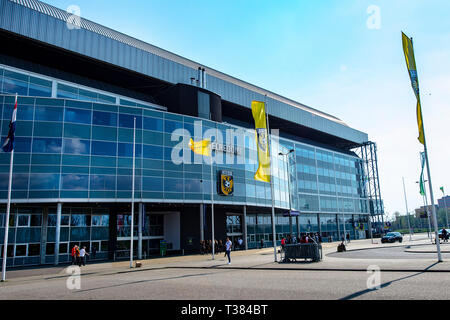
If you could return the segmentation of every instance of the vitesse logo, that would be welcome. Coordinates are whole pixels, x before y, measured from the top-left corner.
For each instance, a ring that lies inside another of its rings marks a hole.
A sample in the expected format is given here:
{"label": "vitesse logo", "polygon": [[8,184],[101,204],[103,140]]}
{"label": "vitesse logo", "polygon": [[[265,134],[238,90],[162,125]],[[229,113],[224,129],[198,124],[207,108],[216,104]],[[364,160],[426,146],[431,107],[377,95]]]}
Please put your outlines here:
{"label": "vitesse logo", "polygon": [[258,146],[260,151],[266,152],[267,150],[267,130],[264,128],[259,128],[261,129],[256,129],[258,141]]}
{"label": "vitesse logo", "polygon": [[234,183],[233,176],[232,172],[228,171],[221,171],[220,174],[220,181],[219,194],[226,196],[229,196],[233,194],[234,190]]}

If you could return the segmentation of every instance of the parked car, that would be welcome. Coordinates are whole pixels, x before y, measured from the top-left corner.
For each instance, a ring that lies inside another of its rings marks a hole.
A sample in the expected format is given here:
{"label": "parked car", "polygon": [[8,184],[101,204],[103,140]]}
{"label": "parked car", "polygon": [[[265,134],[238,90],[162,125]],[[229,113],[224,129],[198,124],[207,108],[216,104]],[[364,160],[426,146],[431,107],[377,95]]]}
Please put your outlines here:
{"label": "parked car", "polygon": [[[442,229],[438,231],[439,238],[442,239],[442,233],[443,229]],[[449,237],[450,233],[450,229],[446,229],[447,233],[447,237]]]}
{"label": "parked car", "polygon": [[399,241],[399,243],[401,243],[403,239],[403,235],[398,232],[390,232],[381,238],[381,243],[393,243],[397,241]]}

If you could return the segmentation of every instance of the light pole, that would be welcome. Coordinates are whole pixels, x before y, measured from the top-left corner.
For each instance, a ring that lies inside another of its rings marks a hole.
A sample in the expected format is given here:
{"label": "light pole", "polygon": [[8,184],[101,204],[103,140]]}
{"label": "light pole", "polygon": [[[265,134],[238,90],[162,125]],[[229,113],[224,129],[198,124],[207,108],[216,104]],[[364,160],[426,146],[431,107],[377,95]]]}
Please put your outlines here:
{"label": "light pole", "polygon": [[285,157],[286,159],[286,165],[288,180],[288,186],[289,206],[289,216],[290,236],[292,242],[293,234],[292,215],[291,195],[290,192],[291,191],[290,184],[290,170],[289,155],[294,152],[294,149],[290,149],[287,153],[280,152],[279,155]]}

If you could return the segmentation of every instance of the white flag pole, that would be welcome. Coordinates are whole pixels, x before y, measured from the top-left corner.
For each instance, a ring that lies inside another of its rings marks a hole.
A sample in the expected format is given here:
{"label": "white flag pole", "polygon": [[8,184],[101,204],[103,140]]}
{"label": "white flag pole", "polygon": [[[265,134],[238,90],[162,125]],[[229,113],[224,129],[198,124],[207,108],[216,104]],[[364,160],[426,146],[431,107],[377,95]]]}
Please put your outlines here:
{"label": "white flag pole", "polygon": [[269,155],[270,163],[270,185],[271,189],[272,209],[272,229],[273,237],[274,257],[274,261],[277,262],[277,248],[276,229],[276,225],[275,227],[276,221],[275,215],[274,196],[273,176],[272,155],[272,149],[271,136],[269,122],[269,118],[267,100],[267,95],[265,95],[265,109],[267,126],[268,140]]}
{"label": "white flag pole", "polygon": [[135,179],[135,147],[136,125],[136,119],[134,116],[134,120],[133,141],[133,155],[132,176],[132,192],[131,213],[131,233],[130,238],[131,236],[130,245],[130,268],[133,268],[133,258],[134,230],[134,207]]}
{"label": "white flag pole", "polygon": [[[2,282],[6,281],[6,266],[7,258],[8,236],[9,230],[10,208],[11,201],[12,179],[13,167],[14,151],[14,147],[11,152],[10,159],[9,179],[8,186],[8,195],[6,215],[5,223],[5,227],[4,244],[3,250],[2,273]],[[18,94],[16,92],[15,101],[15,106],[17,103]],[[13,113],[14,115],[14,111],[13,109]]]}

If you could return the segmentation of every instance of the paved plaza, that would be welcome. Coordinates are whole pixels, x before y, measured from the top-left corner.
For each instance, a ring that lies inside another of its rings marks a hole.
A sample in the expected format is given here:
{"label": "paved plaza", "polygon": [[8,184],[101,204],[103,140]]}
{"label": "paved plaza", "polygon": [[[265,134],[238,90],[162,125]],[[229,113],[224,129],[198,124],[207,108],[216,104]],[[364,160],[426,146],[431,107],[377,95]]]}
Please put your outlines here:
{"label": "paved plaza", "polygon": [[[142,267],[130,269],[128,261],[109,263],[91,264],[81,268],[80,288],[68,289],[67,285],[71,279],[66,266],[31,269],[11,269],[8,273],[8,282],[0,284],[0,299],[30,299],[34,300],[59,299],[70,300],[115,299],[127,300],[138,299],[218,299],[273,300],[282,299],[450,299],[450,292],[446,289],[440,295],[436,294],[438,288],[450,284],[450,256],[444,253],[444,262],[437,263],[436,254],[431,253],[434,248],[425,235],[415,235],[412,242],[407,235],[403,244],[382,244],[377,240],[366,240],[352,241],[347,247],[348,251],[344,253],[336,253],[337,243],[324,244],[323,260],[318,263],[299,261],[292,263],[284,263],[274,262],[274,248],[233,252],[231,265],[227,264],[226,258],[221,254],[217,254],[214,261],[207,255],[197,255],[161,258],[142,261]],[[374,267],[380,270],[380,285],[378,291],[368,287],[368,280],[371,274],[367,270]],[[443,243],[442,248],[444,252],[450,251],[450,245]]]}

